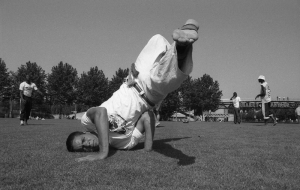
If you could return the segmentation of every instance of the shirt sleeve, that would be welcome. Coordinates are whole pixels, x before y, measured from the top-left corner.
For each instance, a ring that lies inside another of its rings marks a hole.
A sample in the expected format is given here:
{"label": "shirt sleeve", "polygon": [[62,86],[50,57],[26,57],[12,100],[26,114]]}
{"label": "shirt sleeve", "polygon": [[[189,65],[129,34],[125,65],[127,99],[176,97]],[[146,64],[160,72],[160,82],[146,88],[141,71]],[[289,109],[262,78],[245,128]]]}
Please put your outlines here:
{"label": "shirt sleeve", "polygon": [[24,82],[23,81],[20,85],[19,90],[23,90],[24,86]]}
{"label": "shirt sleeve", "polygon": [[36,87],[35,83],[33,83],[33,88],[34,90],[38,90],[37,85]]}

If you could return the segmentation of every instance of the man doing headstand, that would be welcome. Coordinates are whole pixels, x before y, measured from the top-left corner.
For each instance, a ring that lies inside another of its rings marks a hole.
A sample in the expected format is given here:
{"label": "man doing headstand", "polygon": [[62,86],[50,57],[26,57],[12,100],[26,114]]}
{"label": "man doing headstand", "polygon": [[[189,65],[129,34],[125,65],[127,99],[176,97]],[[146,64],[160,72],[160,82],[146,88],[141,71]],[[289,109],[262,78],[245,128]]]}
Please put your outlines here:
{"label": "man doing headstand", "polygon": [[145,132],[145,137],[144,150],[148,151],[152,150],[153,141],[155,129],[155,117],[152,110],[158,108],[167,94],[177,89],[192,71],[193,64],[192,59],[192,45],[198,38],[198,31],[199,25],[195,20],[190,19],[179,29],[175,29],[172,35],[174,42],[171,44],[162,36],[158,34],[152,37],[140,53],[134,64],[132,64],[128,78],[112,96],[112,97],[98,107],[90,108],[83,116],[81,120],[82,125],[86,127],[87,131],[92,131],[97,132],[97,136],[91,133],[82,133],[70,134],[66,143],[69,151],[94,151],[99,149],[99,153],[80,158],[76,161],[90,161],[107,158],[109,151],[109,145],[118,149],[130,149],[136,146]]}

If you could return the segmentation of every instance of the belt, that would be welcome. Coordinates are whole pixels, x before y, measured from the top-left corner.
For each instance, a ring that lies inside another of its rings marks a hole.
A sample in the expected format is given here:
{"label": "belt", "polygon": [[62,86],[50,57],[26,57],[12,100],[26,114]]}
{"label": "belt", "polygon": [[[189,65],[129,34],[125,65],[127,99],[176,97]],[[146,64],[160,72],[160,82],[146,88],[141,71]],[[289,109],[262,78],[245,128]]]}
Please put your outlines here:
{"label": "belt", "polygon": [[154,107],[156,105],[150,101],[145,94],[145,93],[136,82],[133,86],[137,91],[143,100],[144,99],[150,106]]}

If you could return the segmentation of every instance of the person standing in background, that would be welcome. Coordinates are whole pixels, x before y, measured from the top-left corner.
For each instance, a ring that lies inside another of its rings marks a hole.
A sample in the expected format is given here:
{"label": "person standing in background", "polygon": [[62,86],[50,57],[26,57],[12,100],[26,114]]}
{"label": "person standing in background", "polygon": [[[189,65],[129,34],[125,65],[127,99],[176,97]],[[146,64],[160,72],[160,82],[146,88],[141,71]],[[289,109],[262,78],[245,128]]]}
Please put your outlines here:
{"label": "person standing in background", "polygon": [[33,82],[32,84],[30,75],[26,75],[26,81],[25,81],[21,83],[19,88],[20,92],[21,104],[20,125],[24,125],[24,124],[28,125],[27,121],[28,121],[32,107],[32,98],[33,92],[34,90],[41,94],[43,97],[43,93],[42,92],[38,90],[37,86]]}
{"label": "person standing in background", "polygon": [[234,108],[234,122],[235,124],[238,123],[240,124],[241,123],[240,112],[240,105],[239,103],[241,100],[239,96],[238,97],[236,92],[234,92],[232,97],[229,99],[232,100]]}
{"label": "person standing in background", "polygon": [[274,123],[273,122],[274,127],[277,123],[276,118],[275,120],[273,112],[270,110],[271,102],[271,92],[270,88],[268,84],[265,80],[265,76],[261,75],[258,78],[258,82],[260,83],[261,87],[260,95],[259,93],[255,98],[255,100],[259,97],[261,98],[262,104],[262,112],[264,119],[265,125],[267,125],[267,123],[270,117],[271,117]]}
{"label": "person standing in background", "polygon": [[295,114],[297,121],[298,119],[298,124],[300,124],[300,103],[297,108],[295,110]]}

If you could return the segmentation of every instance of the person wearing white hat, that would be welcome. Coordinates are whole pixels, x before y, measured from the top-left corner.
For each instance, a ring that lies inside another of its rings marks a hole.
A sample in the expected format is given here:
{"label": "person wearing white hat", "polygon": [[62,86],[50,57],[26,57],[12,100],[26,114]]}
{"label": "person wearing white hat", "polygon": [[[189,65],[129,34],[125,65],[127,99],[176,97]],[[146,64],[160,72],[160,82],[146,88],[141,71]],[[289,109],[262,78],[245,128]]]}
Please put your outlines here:
{"label": "person wearing white hat", "polygon": [[155,129],[155,117],[152,110],[158,108],[165,97],[171,92],[177,89],[192,71],[193,65],[192,56],[193,44],[198,38],[198,33],[199,25],[194,19],[189,19],[182,27],[173,31],[172,35],[174,42],[171,44],[162,36],[158,34],[151,38],[138,56],[135,62],[131,66],[130,73],[126,80],[113,95],[113,96],[98,107],[90,108],[83,116],[81,120],[82,125],[89,131],[95,131],[97,135],[90,133],[71,133],[66,141],[67,149],[71,152],[99,150],[99,153],[76,159],[78,161],[92,161],[107,158],[109,151],[109,146],[119,149],[131,149],[138,144],[139,140],[145,135],[144,151],[152,151],[153,140]]}
{"label": "person wearing white hat", "polygon": [[265,80],[265,76],[261,75],[258,77],[258,81],[261,85],[261,89],[260,94],[259,94],[255,97],[255,101],[259,96],[261,98],[262,106],[262,112],[264,119],[265,125],[267,125],[267,123],[270,117],[271,117],[273,121],[273,123],[274,127],[277,123],[276,118],[275,120],[273,112],[270,110],[271,100],[271,92],[270,88],[268,84]]}

